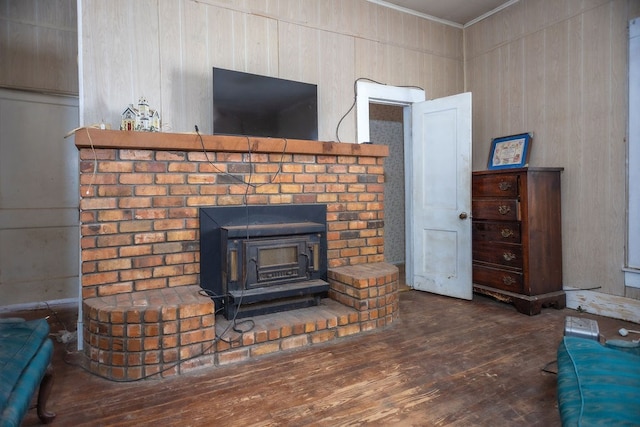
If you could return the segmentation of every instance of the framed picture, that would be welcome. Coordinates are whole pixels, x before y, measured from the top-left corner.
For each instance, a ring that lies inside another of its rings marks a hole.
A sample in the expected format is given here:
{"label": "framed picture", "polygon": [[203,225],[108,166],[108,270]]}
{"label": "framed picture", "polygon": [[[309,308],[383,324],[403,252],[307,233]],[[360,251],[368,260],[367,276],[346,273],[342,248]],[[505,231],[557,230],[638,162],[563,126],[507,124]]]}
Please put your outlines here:
{"label": "framed picture", "polygon": [[501,169],[526,167],[532,139],[531,133],[523,133],[519,134],[492,139],[488,165],[488,169],[492,170]]}

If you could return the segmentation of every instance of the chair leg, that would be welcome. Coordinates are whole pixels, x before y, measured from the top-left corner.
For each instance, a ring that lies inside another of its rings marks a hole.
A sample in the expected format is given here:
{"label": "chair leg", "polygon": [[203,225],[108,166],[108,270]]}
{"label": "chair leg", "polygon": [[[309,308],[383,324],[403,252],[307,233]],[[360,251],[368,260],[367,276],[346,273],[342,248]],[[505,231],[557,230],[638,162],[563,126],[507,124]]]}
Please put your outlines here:
{"label": "chair leg", "polygon": [[40,384],[37,401],[37,414],[40,420],[44,424],[48,424],[52,422],[56,416],[56,414],[52,412],[48,412],[46,409],[46,405],[53,385],[53,368],[50,362],[47,368],[44,376]]}

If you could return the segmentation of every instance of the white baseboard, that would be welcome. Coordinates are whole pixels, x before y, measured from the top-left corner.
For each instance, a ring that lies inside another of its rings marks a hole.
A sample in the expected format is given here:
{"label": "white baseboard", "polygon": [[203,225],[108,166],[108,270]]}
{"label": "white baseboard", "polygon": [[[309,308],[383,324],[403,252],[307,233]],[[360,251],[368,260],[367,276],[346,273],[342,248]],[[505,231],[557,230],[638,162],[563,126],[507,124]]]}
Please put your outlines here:
{"label": "white baseboard", "polygon": [[565,288],[566,294],[566,304],[567,308],[573,309],[616,319],[640,323],[640,300],[628,298],[592,291],[573,288]]}
{"label": "white baseboard", "polygon": [[41,302],[34,302],[21,304],[17,304],[4,306],[0,306],[0,313],[26,311],[51,308],[56,308],[72,306],[78,306],[78,298],[68,298],[64,299],[53,300]]}

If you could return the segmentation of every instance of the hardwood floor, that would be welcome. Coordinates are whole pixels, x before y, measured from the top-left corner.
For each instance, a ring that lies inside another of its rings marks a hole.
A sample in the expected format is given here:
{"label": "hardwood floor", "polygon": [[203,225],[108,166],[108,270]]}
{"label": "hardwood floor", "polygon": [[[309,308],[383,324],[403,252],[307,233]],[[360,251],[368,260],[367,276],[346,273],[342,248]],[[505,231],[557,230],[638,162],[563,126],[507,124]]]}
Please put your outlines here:
{"label": "hardwood floor", "polygon": [[[553,371],[557,345],[562,336],[565,316],[582,316],[598,320],[601,332],[605,337],[614,338],[619,327],[638,329],[636,324],[565,310],[545,308],[540,315],[530,317],[517,313],[513,307],[482,296],[474,296],[472,303],[411,290],[400,293],[400,319],[389,327],[311,347],[273,355],[231,366],[205,368],[177,377],[128,383],[115,383],[93,376],[74,364],[80,356],[76,353],[67,354],[62,344],[56,342],[54,361],[55,380],[48,408],[58,413],[53,426],[132,426],[151,425],[174,426],[352,426],[356,425],[447,426],[551,426],[560,425],[556,399],[556,375],[542,370],[548,365]],[[61,323],[75,325],[74,310],[65,310],[50,318],[53,332]],[[39,426],[35,411],[31,410],[22,426]]]}

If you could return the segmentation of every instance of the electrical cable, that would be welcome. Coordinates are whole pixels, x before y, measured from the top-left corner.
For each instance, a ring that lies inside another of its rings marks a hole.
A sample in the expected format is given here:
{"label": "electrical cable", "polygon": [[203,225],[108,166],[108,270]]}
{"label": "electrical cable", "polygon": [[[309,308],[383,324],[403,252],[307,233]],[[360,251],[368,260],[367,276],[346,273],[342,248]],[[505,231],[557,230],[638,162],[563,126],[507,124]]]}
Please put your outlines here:
{"label": "electrical cable", "polygon": [[[243,198],[243,204],[245,208],[246,222],[246,241],[250,240],[250,234],[249,232],[250,220],[248,196],[251,188],[256,189],[263,185],[273,184],[281,172],[288,143],[288,139],[283,138],[284,144],[277,170],[267,182],[261,183],[252,183],[254,170],[253,159],[253,155],[250,138],[246,135],[247,147],[247,152],[249,167],[249,175],[247,179],[241,179],[237,176],[221,170],[210,159],[197,125],[194,127],[204,154],[206,159],[215,170],[220,173],[229,176],[238,181],[246,186]],[[250,319],[238,322],[237,317],[238,316],[246,288],[248,279],[245,275],[245,282],[240,291],[240,296],[237,301],[233,316],[230,323],[233,331],[241,334],[251,331],[255,325],[254,321]],[[230,344],[237,342],[241,342],[242,338],[240,337],[236,340],[227,340],[223,338],[226,332],[216,337],[221,341]],[[251,323],[251,328],[244,330],[239,328],[240,324]],[[217,298],[221,299],[233,296],[229,294],[219,296],[214,294]]]}
{"label": "electrical cable", "polygon": [[[195,130],[199,140],[202,150],[208,163],[219,173],[234,179],[240,183],[255,189],[264,185],[273,184],[281,172],[288,144],[288,138],[281,138],[284,142],[283,148],[281,153],[281,157],[278,163],[278,168],[268,182],[254,184],[250,182],[252,174],[251,146],[249,136],[246,137],[248,147],[249,161],[250,165],[249,178],[248,182],[234,174],[222,170],[215,165],[209,157],[202,136],[199,131],[197,124]],[[246,205],[245,201],[244,205]]]}
{"label": "electrical cable", "polygon": [[93,186],[94,182],[97,172],[98,162],[97,155],[89,130],[90,128],[97,129],[104,129],[101,124],[94,124],[96,125],[87,126],[76,128],[68,132],[64,137],[65,139],[72,135],[77,131],[82,129],[86,130],[87,135],[93,155],[93,170],[91,178],[89,183],[88,188],[85,194],[88,195],[89,193],[89,189]]}
{"label": "electrical cable", "polygon": [[[354,97],[353,102],[347,112],[341,117],[336,126],[335,136],[337,142],[341,142],[339,135],[339,128],[343,121],[355,107],[357,102],[357,83],[360,81],[367,81],[378,84],[382,85],[387,86],[387,84],[379,82],[369,78],[360,77],[355,80],[353,84]],[[418,86],[410,85],[404,86],[398,86],[396,87],[408,88],[412,88],[419,89],[424,91],[424,89]]]}
{"label": "electrical cable", "polygon": [[556,375],[558,374],[557,370],[555,371],[554,371],[548,368],[554,364],[557,364],[557,359],[556,359],[545,364],[541,370],[543,372],[550,373]]}
{"label": "electrical cable", "polygon": [[57,311],[56,311],[52,309],[47,301],[43,301],[43,302],[51,314],[52,315],[53,315],[56,320],[64,329],[68,331],[66,324],[62,321],[58,315]]}
{"label": "electrical cable", "polygon": [[601,289],[603,287],[601,286],[595,286],[597,287],[583,288],[575,288],[563,289],[565,292],[570,291],[584,291]]}
{"label": "electrical cable", "polygon": [[[111,378],[101,374],[89,370],[82,363],[72,363],[66,358],[71,354],[76,354],[79,352],[70,352],[66,346],[65,349],[66,352],[63,361],[70,366],[77,366],[90,373],[111,381],[125,383],[136,382],[154,377],[177,367],[188,361],[193,360],[206,354],[220,341],[230,344],[237,342],[241,342],[241,337],[237,340],[224,340],[222,337],[232,330],[239,333],[245,333],[250,331],[256,324],[250,319],[239,323],[249,322],[253,322],[251,328],[245,331],[238,329],[236,323],[237,311],[232,321],[231,320],[220,335],[216,334],[214,340],[206,347],[202,351],[174,363],[157,372],[142,376],[135,379],[121,379]],[[85,357],[87,356],[83,353],[79,353]],[[200,291],[199,295],[204,296]]]}
{"label": "electrical cable", "polygon": [[[224,336],[231,330],[242,335],[251,331],[255,326],[255,322],[251,319],[246,319],[238,322],[237,317],[239,313],[247,283],[245,278],[245,283],[242,290],[234,311],[234,315],[225,328],[220,334],[216,333],[214,340],[200,352],[189,357],[178,361],[157,372],[139,377],[135,379],[121,379],[107,378],[106,376],[90,371],[84,365],[71,363],[66,357],[63,358],[64,362],[74,366],[78,366],[86,371],[104,378],[117,382],[135,382],[147,379],[156,376],[173,369],[185,362],[203,356],[208,352],[219,342],[224,342],[231,345],[242,342],[242,336],[232,340],[225,339]],[[250,237],[249,232],[249,209],[248,196],[251,188],[256,189],[263,185],[273,184],[280,173],[283,165],[288,143],[287,139],[283,138],[284,143],[277,171],[273,175],[267,182],[254,184],[252,183],[253,175],[253,163],[250,137],[246,137],[247,143],[247,150],[249,166],[249,175],[247,180],[241,178],[233,174],[223,171],[214,164],[210,159],[197,125],[195,125],[195,130],[198,137],[207,162],[219,173],[228,176],[246,186],[243,198],[243,204],[246,209],[246,237],[248,241]],[[207,289],[201,288],[197,295],[210,298],[221,298],[230,297],[230,294],[224,295],[218,295]],[[97,156],[90,136],[87,129],[87,133],[94,156],[94,178],[97,171]],[[74,353],[65,348],[67,356]],[[214,310],[214,315],[218,314],[222,308]],[[249,328],[240,328],[245,324],[250,324]]]}
{"label": "electrical cable", "polygon": [[[96,372],[91,371],[81,364],[70,363],[66,356],[74,353],[67,351],[65,357],[63,357],[63,361],[70,366],[77,366],[86,371],[102,378],[121,383],[127,383],[136,382],[154,377],[177,367],[188,361],[193,360],[204,355],[208,352],[220,341],[227,342],[220,339],[217,334],[213,341],[199,353],[189,356],[188,358],[182,359],[159,371],[133,379],[121,379],[111,378]],[[222,336],[227,333],[234,323],[230,322],[220,336]]]}
{"label": "electrical cable", "polygon": [[[261,183],[252,183],[254,169],[253,160],[253,155],[250,138],[246,135],[247,145],[247,150],[249,166],[249,175],[247,180],[241,179],[237,176],[221,170],[210,159],[197,125],[195,125],[195,130],[198,137],[206,159],[217,172],[229,176],[238,181],[246,186],[243,198],[243,206],[245,207],[246,221],[246,241],[250,240],[249,227],[250,219],[248,198],[249,192],[251,188],[255,189],[268,184],[273,184],[281,172],[288,143],[288,138],[283,138],[284,144],[277,170],[267,182]],[[237,318],[242,302],[247,285],[246,281],[248,277],[245,277],[245,282],[241,290],[231,323],[235,332],[242,333],[246,333],[253,329],[255,323],[251,320],[246,320],[238,323]],[[246,323],[251,321],[252,325],[248,330],[242,330],[237,327],[240,324]],[[237,341],[226,340],[223,338],[224,334],[219,337],[221,341],[231,344]],[[220,298],[230,297],[232,295],[228,294],[223,296],[216,296]]]}
{"label": "electrical cable", "polygon": [[[66,363],[73,366],[78,366],[88,372],[106,379],[117,382],[136,382],[156,376],[173,369],[186,362],[202,356],[208,352],[219,342],[224,342],[231,345],[237,342],[242,343],[242,336],[234,340],[227,340],[223,338],[230,330],[240,334],[248,333],[255,327],[255,323],[251,318],[238,322],[237,318],[247,284],[247,279],[245,275],[245,283],[241,292],[233,317],[220,335],[216,334],[214,340],[200,352],[189,357],[178,361],[157,372],[134,379],[121,379],[109,378],[101,374],[90,371],[83,365],[71,363],[66,356],[74,354],[65,347],[66,355],[62,360]],[[249,177],[246,181],[233,174],[221,170],[210,159],[197,125],[194,126],[207,161],[217,172],[233,178],[246,186],[243,198],[243,204],[246,209],[246,237],[249,241],[249,208],[248,197],[250,188],[256,189],[263,185],[272,184],[281,172],[288,143],[287,139],[283,138],[284,144],[277,170],[268,182],[255,184],[251,182],[253,177],[253,164],[250,138],[246,136],[247,142],[249,169]],[[94,157],[94,168],[92,178],[89,186],[91,187],[97,172],[97,155],[88,128],[85,127]],[[203,297],[214,298],[224,298],[232,295],[217,295],[209,290],[201,288],[198,294]],[[247,329],[242,329],[238,326],[246,323],[252,325]],[[214,315],[223,309],[214,310]],[[58,313],[52,312],[57,317]],[[72,134],[75,130],[68,134]]]}

